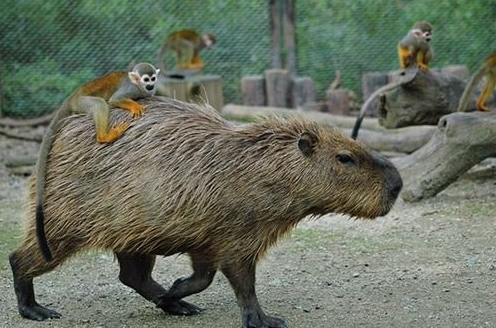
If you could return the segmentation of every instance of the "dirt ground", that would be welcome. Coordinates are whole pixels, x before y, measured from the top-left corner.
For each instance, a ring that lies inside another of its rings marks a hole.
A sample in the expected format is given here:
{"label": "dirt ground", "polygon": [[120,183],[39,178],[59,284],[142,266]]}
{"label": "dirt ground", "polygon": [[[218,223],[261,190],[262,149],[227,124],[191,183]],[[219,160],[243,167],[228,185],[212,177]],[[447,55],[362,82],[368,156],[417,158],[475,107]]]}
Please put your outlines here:
{"label": "dirt ground", "polygon": [[[257,271],[257,287],[260,303],[268,314],[283,317],[290,327],[474,327],[479,328],[496,327],[496,161],[487,161],[478,170],[467,174],[434,198],[413,204],[399,200],[389,215],[372,221],[352,220],[346,217],[330,215],[315,221],[303,221],[290,236],[279,243],[260,264]],[[38,143],[8,139],[0,134],[0,248],[2,260],[0,264],[0,327],[240,327],[240,318],[234,295],[225,277],[218,273],[208,290],[187,299],[205,309],[201,314],[189,318],[166,315],[117,280],[118,266],[111,253],[96,251],[81,253],[59,268],[34,280],[38,302],[62,313],[63,318],[39,323],[21,318],[17,311],[10,268],[6,257],[17,245],[25,207],[26,177],[11,174],[3,163],[12,156],[36,155]],[[168,287],[176,278],[190,274],[188,260],[183,256],[158,259],[154,274],[157,280]]]}

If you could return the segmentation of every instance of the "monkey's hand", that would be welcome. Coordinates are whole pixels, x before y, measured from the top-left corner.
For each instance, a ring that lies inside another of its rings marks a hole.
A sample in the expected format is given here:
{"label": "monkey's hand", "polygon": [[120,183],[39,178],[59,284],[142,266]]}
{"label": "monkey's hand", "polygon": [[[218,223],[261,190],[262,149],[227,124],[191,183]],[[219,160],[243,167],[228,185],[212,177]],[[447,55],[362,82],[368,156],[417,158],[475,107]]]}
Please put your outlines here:
{"label": "monkey's hand", "polygon": [[417,65],[419,69],[426,71],[429,71],[429,69],[428,65],[427,65],[423,63],[418,63]]}
{"label": "monkey's hand", "polygon": [[109,101],[109,105],[117,107],[127,110],[131,112],[133,116],[133,118],[139,118],[143,113],[144,107],[140,104],[133,100],[129,98],[126,98],[122,99]]}

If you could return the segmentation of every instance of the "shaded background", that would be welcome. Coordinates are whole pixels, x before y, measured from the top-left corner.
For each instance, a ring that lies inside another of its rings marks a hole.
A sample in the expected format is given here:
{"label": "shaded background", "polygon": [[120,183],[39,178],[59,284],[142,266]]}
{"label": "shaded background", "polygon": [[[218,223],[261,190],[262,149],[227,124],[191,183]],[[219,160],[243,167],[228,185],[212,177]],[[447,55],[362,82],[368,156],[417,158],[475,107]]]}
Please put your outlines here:
{"label": "shaded background", "polygon": [[[225,102],[241,103],[240,78],[245,75],[260,74],[270,66],[269,0],[240,1],[236,0],[153,0],[131,1],[110,0],[97,2],[91,0],[67,1],[3,0],[0,4],[0,76],[1,108],[4,116],[23,117],[36,116],[53,111],[77,86],[94,77],[113,70],[126,68],[130,63],[140,61],[156,62],[156,54],[167,34],[176,29],[191,28],[216,34],[218,42],[211,50],[201,53],[205,63],[204,74],[221,74]],[[455,64],[466,64],[472,72],[488,54],[496,49],[496,1],[488,0],[391,1],[387,0],[295,0],[297,73],[301,76],[309,76],[315,81],[317,101],[325,99],[325,91],[334,78],[335,71],[339,69],[342,75],[342,87],[352,89],[361,99],[361,77],[364,72],[393,70],[399,66],[395,46],[416,20],[428,20],[433,24],[435,57],[431,64],[432,68]],[[166,60],[166,67],[172,67],[174,61],[170,52]]]}

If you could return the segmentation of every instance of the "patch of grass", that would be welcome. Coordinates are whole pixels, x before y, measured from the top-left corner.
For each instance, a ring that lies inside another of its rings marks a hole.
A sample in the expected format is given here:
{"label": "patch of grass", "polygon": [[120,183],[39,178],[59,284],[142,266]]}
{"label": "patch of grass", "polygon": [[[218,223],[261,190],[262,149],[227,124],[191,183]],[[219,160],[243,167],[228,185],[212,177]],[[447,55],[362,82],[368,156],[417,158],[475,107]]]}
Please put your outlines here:
{"label": "patch of grass", "polygon": [[0,232],[0,258],[2,259],[0,267],[0,274],[3,276],[11,276],[10,267],[8,263],[8,257],[9,253],[13,251],[17,247],[21,233],[21,229],[17,225],[9,224],[4,224]]}
{"label": "patch of grass", "polygon": [[399,242],[394,242],[390,239],[380,239],[372,237],[352,235],[343,231],[324,230],[316,229],[295,229],[290,237],[298,250],[331,250],[337,247],[341,247],[346,249],[350,252],[358,252],[362,253],[375,252],[381,252],[387,250],[394,250],[403,247]]}

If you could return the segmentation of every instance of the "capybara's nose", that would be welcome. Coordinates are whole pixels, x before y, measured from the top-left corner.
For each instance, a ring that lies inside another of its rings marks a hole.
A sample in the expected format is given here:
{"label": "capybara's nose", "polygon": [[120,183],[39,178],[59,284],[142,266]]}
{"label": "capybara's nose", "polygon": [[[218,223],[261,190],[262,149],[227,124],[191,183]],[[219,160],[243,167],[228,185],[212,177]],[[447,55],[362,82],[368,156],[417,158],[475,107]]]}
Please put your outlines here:
{"label": "capybara's nose", "polygon": [[380,166],[384,171],[385,193],[390,200],[396,200],[403,186],[403,182],[401,177],[396,167],[387,159],[378,153],[376,152],[372,152],[372,155],[375,160]]}
{"label": "capybara's nose", "polygon": [[390,187],[388,188],[389,192],[389,197],[392,199],[396,199],[398,196],[402,188],[403,184],[401,177],[400,177],[398,173],[398,178],[394,179],[394,181],[392,182]]}

